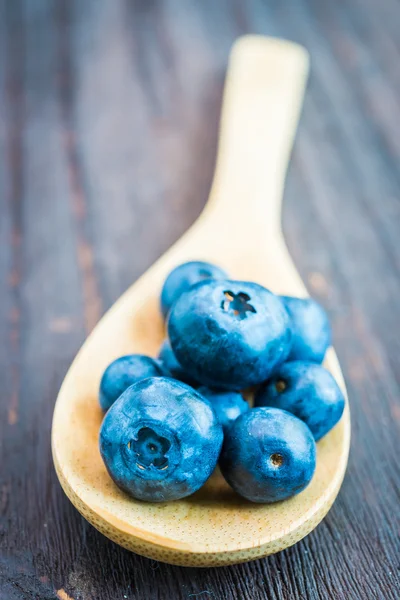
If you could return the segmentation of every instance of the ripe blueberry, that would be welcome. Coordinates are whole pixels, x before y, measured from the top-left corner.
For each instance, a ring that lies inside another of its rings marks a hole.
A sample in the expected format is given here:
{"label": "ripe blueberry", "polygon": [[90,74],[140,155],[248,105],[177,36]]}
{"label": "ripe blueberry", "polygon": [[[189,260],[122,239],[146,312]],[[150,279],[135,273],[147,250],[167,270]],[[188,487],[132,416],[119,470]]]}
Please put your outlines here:
{"label": "ripe blueberry", "polygon": [[223,438],[222,429],[209,403],[194,390],[185,384],[169,378],[157,377],[143,380],[128,388],[113,405],[104,418],[100,433],[100,449],[103,460],[111,477],[120,488],[138,500],[161,502],[183,498],[193,493],[203,485],[212,473],[218,460]]}
{"label": "ripe blueberry", "polygon": [[249,405],[240,393],[235,391],[229,391],[213,390],[202,385],[198,390],[201,395],[208,399],[220,423],[225,431],[237,417],[250,409]]}
{"label": "ripe blueberry", "polygon": [[121,357],[112,362],[105,371],[102,377],[100,385],[99,398],[100,405],[103,411],[107,411],[123,392],[131,385],[141,380],[150,377],[165,376],[170,374],[164,367],[161,362],[145,355],[134,354]]}
{"label": "ripe blueberry", "polygon": [[212,279],[217,279],[226,278],[227,274],[220,268],[207,262],[197,261],[191,261],[180,265],[170,272],[165,281],[161,293],[161,297],[160,301],[162,315],[166,318],[173,304],[183,292],[187,291],[191,286],[201,281]]}
{"label": "ripe blueberry", "polygon": [[261,502],[270,503],[288,498],[302,491],[310,482],[314,473],[316,464],[316,451],[315,442],[311,432],[305,424],[290,413],[274,408],[255,408],[241,415],[226,432],[219,464],[224,477],[235,491],[252,502]]}
{"label": "ripe blueberry", "polygon": [[325,435],[337,424],[341,417],[344,409],[345,399],[339,387],[331,373],[321,366],[310,362],[292,361],[280,366],[271,379],[263,384],[256,395],[255,402],[256,406],[267,406],[283,409],[293,414],[307,424],[317,441]]}
{"label": "ripe blueberry", "polygon": [[203,384],[211,387],[238,390],[260,383],[269,377],[273,370],[286,359],[290,350],[291,341],[290,320],[280,298],[258,284],[246,282],[223,280],[214,280],[197,284],[179,297],[170,313],[168,323],[168,334],[174,354],[181,365],[190,375]]}
{"label": "ripe blueberry", "polygon": [[299,298],[283,296],[282,300],[289,315],[291,320],[292,336],[292,348],[289,356],[289,360],[301,360],[322,363],[326,352],[331,343],[331,330],[328,317],[321,305],[311,298]]}

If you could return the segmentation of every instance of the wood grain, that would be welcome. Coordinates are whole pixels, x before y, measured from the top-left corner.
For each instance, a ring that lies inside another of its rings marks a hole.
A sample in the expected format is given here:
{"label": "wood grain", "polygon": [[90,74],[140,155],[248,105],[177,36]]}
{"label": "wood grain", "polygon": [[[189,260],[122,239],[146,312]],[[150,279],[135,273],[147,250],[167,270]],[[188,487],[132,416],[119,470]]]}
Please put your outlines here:
{"label": "wood grain", "polygon": [[[1,371],[0,436],[0,596],[10,600],[71,598],[82,600],[193,598],[244,599],[396,599],[400,596],[399,566],[399,422],[400,355],[398,331],[400,282],[399,137],[399,5],[393,0],[300,1],[295,3],[252,2],[99,0],[0,0],[0,169],[0,367]],[[293,258],[314,295],[325,304],[333,320],[336,346],[352,400],[353,441],[347,477],[335,506],[318,529],[295,547],[270,558],[235,567],[202,570],[166,567],[123,551],[87,525],[63,495],[51,465],[50,426],[55,396],[70,362],[87,333],[87,274],[77,254],[82,238],[90,249],[98,310],[102,313],[193,222],[205,202],[212,175],[224,69],[231,44],[237,35],[250,31],[287,37],[304,44],[312,55],[312,77],[284,201],[284,230]],[[82,222],[76,217],[65,130],[74,135],[85,211]],[[69,92],[59,80],[67,63]]]}

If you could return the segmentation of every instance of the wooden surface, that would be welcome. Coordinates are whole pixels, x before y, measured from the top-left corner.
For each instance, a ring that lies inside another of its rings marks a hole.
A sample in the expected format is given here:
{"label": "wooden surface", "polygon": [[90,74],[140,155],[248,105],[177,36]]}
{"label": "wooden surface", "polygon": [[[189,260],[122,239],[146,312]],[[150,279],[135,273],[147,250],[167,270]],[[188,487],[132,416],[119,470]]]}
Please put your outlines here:
{"label": "wooden surface", "polygon": [[[0,488],[0,597],[5,599],[90,600],[189,598],[248,599],[327,598],[396,600],[399,596],[399,434],[400,356],[398,331],[400,282],[399,205],[400,109],[399,105],[400,7],[394,0],[300,0],[294,3],[261,2],[213,2],[70,0],[0,0],[0,171],[0,379],[1,383]],[[50,424],[55,397],[65,373],[81,342],[106,309],[193,221],[205,203],[212,173],[224,69],[230,45],[236,36],[247,31],[286,36],[304,44],[312,54],[312,77],[285,195],[284,232],[293,257],[311,292],[325,304],[333,320],[336,346],[352,400],[352,448],[347,476],[336,504],[319,528],[296,546],[273,557],[241,566],[204,570],[169,567],[132,555],[105,539],[80,517],[59,488],[50,458]]]}

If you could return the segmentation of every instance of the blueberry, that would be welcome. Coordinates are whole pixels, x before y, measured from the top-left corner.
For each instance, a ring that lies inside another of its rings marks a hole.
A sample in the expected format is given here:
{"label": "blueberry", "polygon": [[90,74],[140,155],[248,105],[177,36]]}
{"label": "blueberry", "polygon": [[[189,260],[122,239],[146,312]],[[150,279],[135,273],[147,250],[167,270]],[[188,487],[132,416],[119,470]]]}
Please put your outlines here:
{"label": "blueberry", "polygon": [[292,340],[292,348],[289,356],[289,360],[301,360],[322,363],[327,349],[331,344],[331,330],[328,317],[321,305],[311,298],[300,298],[281,296],[282,300],[291,319],[293,339]]}
{"label": "blueberry", "polygon": [[131,385],[145,378],[159,376],[168,376],[169,372],[165,369],[161,362],[150,357],[138,354],[134,354],[121,357],[112,362],[105,371],[102,377],[100,385],[99,398],[100,405],[103,411],[107,411],[123,392]]}
{"label": "blueberry", "polygon": [[227,391],[213,390],[202,385],[197,391],[203,396],[208,399],[220,423],[225,431],[237,417],[249,410],[249,405],[239,392],[231,391]]}
{"label": "blueberry", "polygon": [[164,366],[167,370],[174,378],[184,382],[193,387],[198,387],[198,382],[185,371],[179,363],[176,358],[171,347],[171,345],[168,339],[165,339],[160,349],[158,357],[161,361]]}
{"label": "blueberry", "polygon": [[203,485],[212,473],[218,460],[223,438],[222,429],[208,401],[187,385],[169,378],[157,377],[143,380],[128,388],[113,405],[104,418],[100,433],[100,452],[110,476],[120,488],[138,500],[161,502],[183,498],[193,493]]}
{"label": "blueberry", "polygon": [[307,424],[317,441],[325,435],[337,424],[341,417],[344,409],[345,399],[339,387],[331,373],[321,366],[310,362],[292,361],[284,364],[276,371],[271,379],[261,386],[256,396],[255,401],[256,406],[266,406],[279,408],[290,412]]}
{"label": "blueberry", "polygon": [[316,448],[314,439],[310,430],[300,419],[285,411],[274,408],[255,408],[243,414],[234,422],[226,433],[220,460],[220,465],[223,476],[235,491],[250,501],[269,503],[286,499],[304,490],[311,480],[316,467]]}
{"label": "blueberry", "polygon": [[290,320],[281,300],[262,286],[254,283],[224,280],[214,280],[197,284],[180,296],[170,312],[168,324],[169,337],[174,354],[181,365],[190,375],[203,384],[210,387],[239,390],[264,381],[279,364],[285,360],[290,350],[291,335]]}
{"label": "blueberry", "polygon": [[183,292],[187,291],[191,286],[201,281],[212,279],[219,279],[226,278],[227,274],[220,268],[210,263],[199,261],[191,261],[180,265],[170,272],[165,281],[161,293],[161,311],[165,319],[166,318],[173,304]]}

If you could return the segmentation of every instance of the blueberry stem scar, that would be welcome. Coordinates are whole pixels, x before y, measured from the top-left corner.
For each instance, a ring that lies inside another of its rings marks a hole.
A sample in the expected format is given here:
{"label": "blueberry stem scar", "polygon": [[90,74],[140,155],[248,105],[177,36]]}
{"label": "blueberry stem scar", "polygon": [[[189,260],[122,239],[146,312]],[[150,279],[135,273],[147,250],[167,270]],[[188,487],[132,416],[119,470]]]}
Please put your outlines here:
{"label": "blueberry stem scar", "polygon": [[277,380],[275,384],[276,391],[279,393],[281,393],[286,389],[287,385],[285,381],[283,380]]}
{"label": "blueberry stem scar", "polygon": [[278,453],[275,453],[270,456],[270,460],[273,465],[279,468],[280,467],[283,465],[284,460],[282,455]]}

